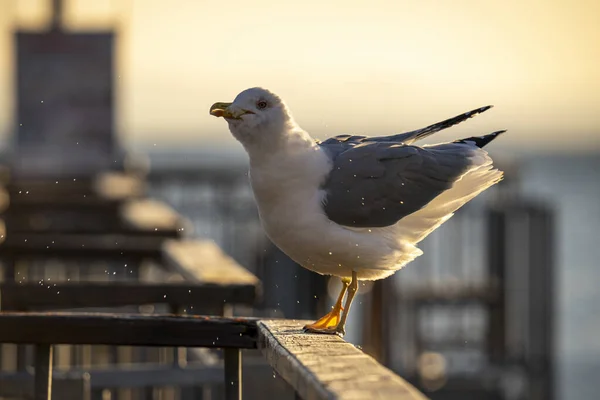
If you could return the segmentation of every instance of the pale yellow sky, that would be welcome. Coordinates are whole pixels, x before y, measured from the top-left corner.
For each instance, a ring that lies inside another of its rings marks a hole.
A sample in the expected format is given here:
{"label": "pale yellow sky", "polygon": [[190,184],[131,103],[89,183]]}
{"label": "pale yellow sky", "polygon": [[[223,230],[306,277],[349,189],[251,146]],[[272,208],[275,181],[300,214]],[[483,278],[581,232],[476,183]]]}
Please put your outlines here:
{"label": "pale yellow sky", "polygon": [[[129,144],[200,147],[201,141],[220,146],[234,145],[222,121],[209,117],[208,108],[213,102],[231,100],[239,91],[255,85],[270,88],[286,100],[300,124],[318,138],[343,133],[385,134],[416,128],[482,105],[495,104],[495,110],[437,137],[441,140],[508,127],[511,133],[503,138],[504,145],[515,146],[519,144],[551,150],[567,146],[571,150],[600,150],[600,1],[537,0],[533,1],[503,0],[368,0],[302,1],[230,0],[223,2],[192,0],[69,0],[67,6],[67,20],[72,27],[115,25],[120,32],[118,86],[118,131]],[[0,38],[0,132],[10,131],[12,86],[9,51],[11,25],[34,26],[44,19],[45,0],[0,0]]]}

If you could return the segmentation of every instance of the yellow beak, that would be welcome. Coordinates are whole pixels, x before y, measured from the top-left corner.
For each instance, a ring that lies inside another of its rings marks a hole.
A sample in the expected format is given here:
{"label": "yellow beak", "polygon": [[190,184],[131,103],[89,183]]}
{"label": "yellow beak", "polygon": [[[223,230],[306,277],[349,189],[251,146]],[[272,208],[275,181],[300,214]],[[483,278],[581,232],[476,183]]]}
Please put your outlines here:
{"label": "yellow beak", "polygon": [[231,104],[232,103],[218,102],[217,102],[210,107],[210,114],[216,117],[235,118],[232,114],[228,109],[228,108]]}
{"label": "yellow beak", "polygon": [[232,119],[241,119],[240,117],[245,114],[253,114],[253,112],[251,111],[240,109],[242,110],[231,110],[230,107],[232,103],[219,102],[212,105],[210,109],[210,114],[216,117],[220,117]]}

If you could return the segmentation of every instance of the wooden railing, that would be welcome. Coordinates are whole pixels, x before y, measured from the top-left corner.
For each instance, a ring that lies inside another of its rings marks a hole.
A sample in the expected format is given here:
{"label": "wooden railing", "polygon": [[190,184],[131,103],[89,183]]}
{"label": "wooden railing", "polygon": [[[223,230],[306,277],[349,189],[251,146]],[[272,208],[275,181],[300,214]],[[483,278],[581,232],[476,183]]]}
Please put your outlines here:
{"label": "wooden railing", "polygon": [[[55,388],[55,399],[89,399],[108,388],[151,388],[163,386],[223,385],[226,399],[240,399],[242,391],[241,349],[259,349],[273,370],[289,383],[300,399],[319,399],[393,398],[403,400],[424,399],[422,395],[399,377],[360,350],[336,336],[310,335],[302,332],[303,321],[215,317],[182,314],[204,313],[230,315],[232,305],[253,306],[260,295],[261,283],[254,275],[237,263],[212,242],[182,238],[183,231],[188,232],[188,223],[169,207],[151,200],[143,199],[139,182],[117,174],[97,181],[90,193],[87,185],[74,185],[67,191],[56,191],[53,185],[41,187],[30,196],[12,204],[12,213],[4,215],[11,226],[10,234],[0,233],[0,255],[4,264],[4,280],[0,285],[0,342],[16,344],[16,371],[0,373],[0,395],[49,400]],[[86,362],[69,364],[68,369],[53,371],[54,346],[63,344],[153,347],[173,347],[170,364],[150,363],[125,366],[121,364],[115,346],[110,369],[101,369]],[[79,260],[74,280],[40,284],[29,276],[25,281],[17,266],[17,260],[46,260],[50,259]],[[96,260],[125,260],[132,275],[123,281],[86,281],[89,264]],[[110,307],[149,305],[165,303],[172,314],[115,314]],[[202,358],[186,357],[184,348],[223,348],[223,361],[204,364]],[[141,261],[149,259],[163,267],[153,270],[157,275],[140,274]],[[24,345],[35,345],[34,372],[29,368]],[[107,311],[101,313],[56,312],[60,310],[97,307]],[[21,187],[10,187],[14,199]],[[255,363],[256,359],[250,358],[245,363]],[[69,214],[78,209],[77,217]]]}
{"label": "wooden railing", "polygon": [[[379,399],[422,400],[426,398],[412,386],[360,350],[336,336],[306,334],[301,330],[305,321],[281,320],[260,320],[249,318],[225,318],[221,317],[91,313],[22,313],[0,312],[0,343],[35,344],[35,372],[33,376],[34,400],[47,400],[52,398],[53,375],[52,370],[53,345],[64,344],[195,347],[220,348],[224,351],[223,381],[226,400],[242,399],[242,349],[259,349],[272,368],[291,385],[300,399]],[[89,396],[84,391],[95,378],[94,373],[88,373],[79,380],[71,375],[72,386],[82,391],[82,398]]]}

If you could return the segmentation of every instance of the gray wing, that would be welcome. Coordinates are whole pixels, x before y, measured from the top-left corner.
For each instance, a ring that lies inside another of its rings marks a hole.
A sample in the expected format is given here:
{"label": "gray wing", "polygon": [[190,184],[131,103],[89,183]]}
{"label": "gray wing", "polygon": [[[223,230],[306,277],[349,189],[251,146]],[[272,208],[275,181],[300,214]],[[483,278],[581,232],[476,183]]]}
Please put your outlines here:
{"label": "gray wing", "polygon": [[422,208],[443,192],[451,188],[453,183],[470,168],[471,162],[467,155],[473,151],[473,146],[461,143],[447,143],[425,148],[389,142],[366,142],[339,153],[333,159],[333,168],[322,187],[326,193],[324,210],[329,219],[341,225],[356,227],[382,227],[392,225],[404,217]]}
{"label": "gray wing", "polygon": [[476,115],[484,112],[493,107],[491,106],[485,106],[459,115],[452,118],[439,122],[418,130],[408,132],[390,136],[376,137],[370,137],[365,139],[365,141],[376,141],[399,142],[410,144],[418,140],[424,139],[432,134],[451,127],[464,121]]}
{"label": "gray wing", "polygon": [[451,127],[464,121],[476,115],[489,110],[493,106],[485,106],[459,115],[431,125],[424,128],[399,134],[388,136],[371,137],[352,135],[340,135],[326,140],[320,143],[330,148],[328,149],[335,154],[350,147],[367,142],[394,142],[407,144],[411,144],[416,141],[426,138],[432,134]]}

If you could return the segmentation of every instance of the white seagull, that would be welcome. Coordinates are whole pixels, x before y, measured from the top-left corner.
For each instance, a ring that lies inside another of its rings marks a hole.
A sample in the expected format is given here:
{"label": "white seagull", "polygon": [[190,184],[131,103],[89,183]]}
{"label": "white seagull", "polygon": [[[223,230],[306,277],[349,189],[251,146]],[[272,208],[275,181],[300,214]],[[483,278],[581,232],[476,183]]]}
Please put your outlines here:
{"label": "white seagull", "polygon": [[[383,137],[340,135],[321,142],[313,138],[296,123],[283,99],[263,88],[251,88],[240,93],[232,103],[215,103],[210,109],[210,114],[225,119],[233,136],[241,143],[249,155],[251,183],[262,224],[269,238],[288,256],[303,267],[320,274],[337,276],[342,279],[343,288],[331,312],[305,328],[307,332],[339,334],[343,336],[346,319],[360,280],[375,280],[389,277],[423,252],[416,245],[449,218],[464,204],[502,179],[502,172],[492,166],[492,159],[481,148],[505,131],[498,131],[487,135],[420,147],[412,143],[488,110],[491,106],[483,107],[419,130]],[[341,306],[347,291],[346,303]]]}

